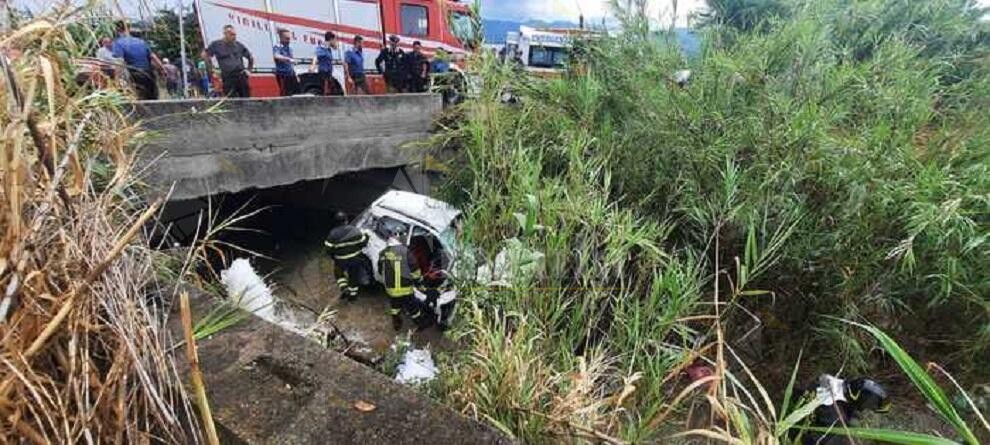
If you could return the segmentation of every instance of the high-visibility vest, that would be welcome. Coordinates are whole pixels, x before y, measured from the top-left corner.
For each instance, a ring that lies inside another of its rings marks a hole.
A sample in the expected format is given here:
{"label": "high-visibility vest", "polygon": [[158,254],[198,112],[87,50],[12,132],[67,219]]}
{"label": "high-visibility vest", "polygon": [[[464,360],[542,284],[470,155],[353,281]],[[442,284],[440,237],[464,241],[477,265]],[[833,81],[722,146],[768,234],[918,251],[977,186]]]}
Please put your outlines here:
{"label": "high-visibility vest", "polygon": [[331,231],[324,245],[329,249],[330,253],[335,260],[344,260],[357,257],[368,243],[368,235],[353,225],[344,225],[335,228]]}
{"label": "high-visibility vest", "polygon": [[413,286],[416,280],[420,279],[420,272],[418,266],[413,258],[409,255],[407,247],[403,245],[395,245],[388,247],[382,251],[379,261],[379,270],[383,278],[383,281],[386,292],[390,297],[403,297],[414,294]]}

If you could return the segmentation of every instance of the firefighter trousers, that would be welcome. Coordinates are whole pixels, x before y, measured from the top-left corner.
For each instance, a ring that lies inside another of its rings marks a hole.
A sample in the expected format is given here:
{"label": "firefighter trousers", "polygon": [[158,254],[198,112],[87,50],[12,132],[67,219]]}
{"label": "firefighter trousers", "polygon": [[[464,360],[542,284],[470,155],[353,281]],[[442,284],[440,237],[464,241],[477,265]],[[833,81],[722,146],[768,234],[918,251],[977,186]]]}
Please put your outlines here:
{"label": "firefighter trousers", "polygon": [[340,290],[341,295],[346,298],[352,299],[357,297],[360,287],[368,284],[368,274],[365,262],[359,257],[344,259],[335,259],[335,263],[337,267],[336,282]]}
{"label": "firefighter trousers", "polygon": [[417,325],[423,323],[427,318],[422,311],[419,304],[418,305],[412,294],[405,295],[390,295],[389,298],[390,308],[389,306],[388,314],[394,318],[396,317],[400,317],[402,311],[406,311]]}

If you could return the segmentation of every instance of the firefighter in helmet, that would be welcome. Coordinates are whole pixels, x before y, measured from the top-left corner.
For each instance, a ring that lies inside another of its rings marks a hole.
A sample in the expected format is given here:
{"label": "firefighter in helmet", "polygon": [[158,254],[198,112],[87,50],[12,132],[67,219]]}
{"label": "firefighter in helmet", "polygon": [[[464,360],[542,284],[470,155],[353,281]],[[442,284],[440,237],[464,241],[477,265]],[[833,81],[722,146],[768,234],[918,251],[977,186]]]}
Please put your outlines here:
{"label": "firefighter in helmet", "polygon": [[368,242],[368,234],[349,223],[347,216],[344,212],[337,212],[334,216],[335,228],[331,230],[324,243],[333,259],[337,268],[337,283],[343,298],[348,301],[353,301],[357,298],[359,287],[370,285],[369,265],[366,258],[361,252]]}
{"label": "firefighter in helmet", "polygon": [[401,313],[403,309],[409,312],[413,319],[417,324],[422,321],[423,315],[418,306],[413,300],[414,288],[421,278],[419,267],[415,259],[401,240],[401,234],[394,231],[388,235],[387,247],[382,251],[379,260],[379,266],[385,289],[390,301],[389,315],[392,319],[393,327],[397,332],[402,326],[402,318]]}

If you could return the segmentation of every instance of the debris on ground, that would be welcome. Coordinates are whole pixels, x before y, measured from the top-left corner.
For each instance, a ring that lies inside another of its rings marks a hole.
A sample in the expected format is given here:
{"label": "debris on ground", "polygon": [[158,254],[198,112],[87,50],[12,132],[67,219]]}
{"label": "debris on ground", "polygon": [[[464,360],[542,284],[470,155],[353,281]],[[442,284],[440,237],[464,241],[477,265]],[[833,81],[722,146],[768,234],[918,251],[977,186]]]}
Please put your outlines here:
{"label": "debris on ground", "polygon": [[410,349],[403,354],[403,358],[397,369],[396,381],[403,384],[419,384],[431,381],[436,378],[438,371],[428,349]]}
{"label": "debris on ground", "polygon": [[[265,281],[256,271],[247,258],[236,258],[228,269],[221,271],[221,281],[227,291],[228,297],[233,304],[243,310],[251,313],[266,321],[318,342],[325,338],[329,330],[319,322],[318,317],[314,314],[307,312],[276,298],[271,289]],[[277,301],[280,307],[275,310]]]}
{"label": "debris on ground", "polygon": [[370,412],[375,410],[376,406],[374,404],[361,400],[359,400],[354,403],[354,408],[361,412]]}
{"label": "debris on ground", "polygon": [[477,276],[480,282],[498,286],[509,286],[515,283],[525,283],[543,275],[545,271],[545,254],[527,247],[517,238],[511,238],[504,241],[505,246],[496,256],[494,264],[483,265],[478,270]]}
{"label": "debris on ground", "polygon": [[239,258],[234,260],[228,269],[221,271],[221,282],[225,287],[229,298],[240,308],[270,322],[275,322],[274,305],[274,298],[270,289],[264,281],[256,272],[248,259]]}

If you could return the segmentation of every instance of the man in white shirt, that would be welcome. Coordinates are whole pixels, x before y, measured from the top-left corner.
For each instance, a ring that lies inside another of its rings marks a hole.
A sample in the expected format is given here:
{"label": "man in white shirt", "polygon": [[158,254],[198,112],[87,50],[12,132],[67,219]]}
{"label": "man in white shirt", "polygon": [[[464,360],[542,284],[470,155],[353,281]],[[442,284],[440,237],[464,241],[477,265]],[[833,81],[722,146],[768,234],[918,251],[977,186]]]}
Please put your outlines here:
{"label": "man in white shirt", "polygon": [[103,62],[102,69],[103,73],[109,77],[114,78],[115,76],[116,68],[121,61],[113,56],[112,46],[113,42],[111,38],[105,37],[100,40],[100,46],[96,53],[96,58],[102,62]]}

